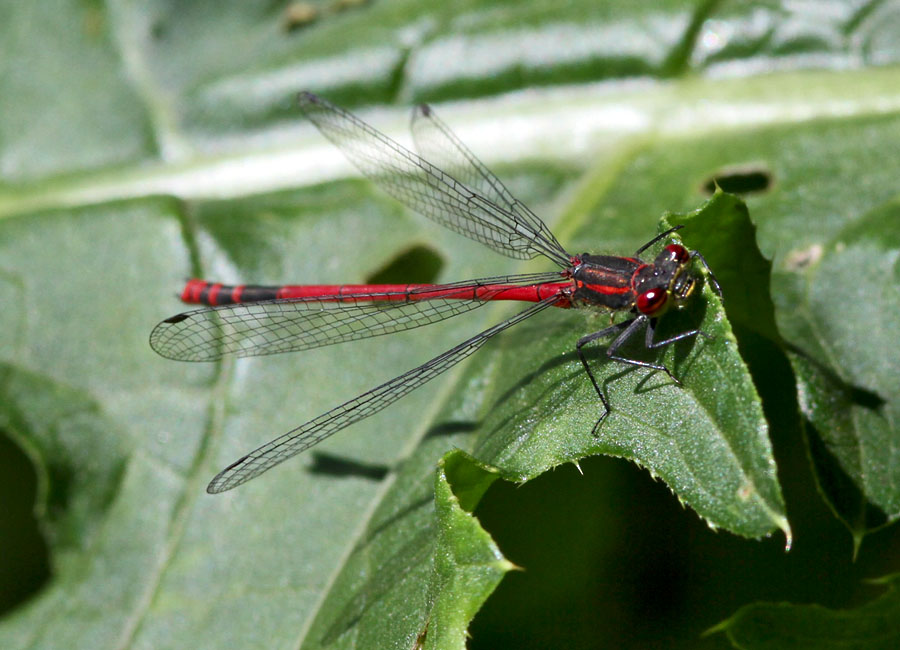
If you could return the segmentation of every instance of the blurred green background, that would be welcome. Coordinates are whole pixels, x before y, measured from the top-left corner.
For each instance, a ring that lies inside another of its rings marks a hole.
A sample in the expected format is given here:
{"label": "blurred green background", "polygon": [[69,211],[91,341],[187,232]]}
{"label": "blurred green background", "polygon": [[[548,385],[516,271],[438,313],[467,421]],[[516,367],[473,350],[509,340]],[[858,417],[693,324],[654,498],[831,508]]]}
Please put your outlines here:
{"label": "blurred green background", "polygon": [[[470,430],[521,376],[502,373],[518,360],[535,369],[565,354],[590,322],[547,315],[380,417],[328,442],[323,452],[374,470],[331,471],[313,454],[225,497],[202,492],[210,476],[247,450],[497,321],[499,310],[425,331],[295,358],[266,359],[210,368],[180,365],[157,358],[145,342],[154,323],[182,309],[174,296],[188,275],[233,282],[444,281],[529,270],[414,216],[355,175],[294,107],[295,92],[307,88],[360,113],[393,137],[403,138],[411,104],[427,101],[573,252],[630,252],[651,236],[663,211],[691,211],[708,198],[714,181],[746,199],[761,251],[773,262],[771,292],[781,339],[734,325],[762,401],[793,536],[789,554],[781,532],[759,542],[712,529],[661,482],[625,460],[594,456],[550,471],[520,486],[497,480],[474,511],[507,560],[525,569],[508,573],[469,625],[470,648],[653,648],[752,647],[765,641],[765,626],[700,636],[753,601],[812,603],[849,611],[841,621],[855,647],[895,647],[900,606],[885,600],[883,628],[864,609],[887,589],[864,581],[900,571],[900,471],[898,323],[900,319],[900,1],[876,2],[429,2],[324,0],[320,2],[0,2],[0,404],[0,545],[0,647],[412,647],[417,638],[434,647],[460,647],[462,636],[442,636],[429,608],[445,593],[471,598],[460,619],[479,608],[474,587],[428,583],[421,531],[429,525],[434,466],[445,450],[478,446]],[[772,647],[826,647],[822,629],[795,609],[797,637]],[[561,377],[560,403],[578,405],[590,394],[570,367]],[[594,410],[566,414],[562,429],[585,445]],[[554,414],[541,412],[533,430],[540,432]]]}

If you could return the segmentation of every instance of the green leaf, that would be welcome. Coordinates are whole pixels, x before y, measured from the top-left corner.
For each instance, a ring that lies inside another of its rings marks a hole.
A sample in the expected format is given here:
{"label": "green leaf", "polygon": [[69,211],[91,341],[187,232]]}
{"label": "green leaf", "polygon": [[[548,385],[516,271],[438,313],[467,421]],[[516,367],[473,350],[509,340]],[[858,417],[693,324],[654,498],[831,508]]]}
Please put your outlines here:
{"label": "green leaf", "polygon": [[[660,321],[658,340],[698,327],[711,336],[674,344],[661,355],[640,354],[643,341],[631,343],[623,354],[666,364],[685,385],[680,388],[662,374],[612,363],[595,347],[588,357],[611,402],[612,411],[595,436],[590,433],[603,408],[572,349],[578,337],[608,325],[607,313],[580,315],[542,314],[536,326],[525,324],[505,338],[504,349],[493,359],[484,354],[470,366],[472,374],[462,385],[471,386],[481,374],[490,378],[488,396],[478,416],[480,431],[471,449],[474,456],[494,467],[508,480],[525,481],[561,464],[598,452],[632,459],[666,481],[675,493],[713,526],[751,537],[764,536],[779,527],[790,537],[761,405],[716,296],[707,285],[684,313],[666,314]],[[669,215],[663,229],[682,222],[699,233],[714,223],[723,231],[747,230],[747,211],[736,198],[720,193],[692,215]],[[745,241],[720,254],[746,255],[754,249]]]}
{"label": "green leaf", "polygon": [[713,628],[710,632],[724,632],[735,647],[750,650],[778,649],[789,650],[801,649],[820,650],[855,648],[868,650],[893,649],[900,643],[900,593],[897,588],[900,576],[896,574],[871,582],[887,586],[887,590],[883,595],[855,609],[835,610],[816,605],[803,605],[758,603],[741,608],[735,615]]}
{"label": "green leaf", "polygon": [[[694,210],[706,197],[702,188],[736,169],[761,169],[771,182],[748,200],[762,250],[775,263],[772,290],[781,334],[804,353],[794,360],[806,415],[838,462],[817,467],[822,485],[836,473],[860,489],[858,501],[893,516],[894,467],[831,451],[848,438],[854,447],[893,442],[894,378],[863,368],[869,332],[849,317],[852,284],[819,287],[814,320],[833,328],[820,340],[795,323],[792,283],[804,280],[803,254],[821,246],[843,274],[861,252],[883,274],[895,247],[885,241],[839,247],[838,233],[896,200],[898,134],[894,3],[752,4],[678,1],[636,3],[467,2],[451,3],[321,1],[309,24],[291,24],[284,3],[4,3],[0,9],[0,300],[0,424],[32,457],[43,487],[37,507],[55,570],[42,592],[0,621],[0,647],[364,647],[461,646],[462,630],[507,565],[469,514],[493,476],[523,479],[590,453],[622,454],[650,468],[710,523],[754,537],[786,524],[758,402],[715,297],[705,289],[685,312],[669,315],[660,326],[677,332],[701,324],[715,340],[679,343],[660,357],[686,385],[682,389],[643,369],[619,374],[598,350],[591,358],[608,382],[615,413],[597,441],[590,436],[598,405],[571,351],[575,339],[606,321],[575,313],[544,313],[394,409],[234,493],[213,499],[202,492],[210,476],[247,450],[496,322],[509,312],[497,306],[409,335],[305,355],[200,367],[157,359],[145,341],[154,323],[182,308],[173,296],[187,275],[246,282],[360,282],[426,259],[430,269],[403,273],[408,280],[448,280],[524,270],[423,222],[359,181],[298,115],[291,98],[308,88],[350,107],[368,107],[365,118],[400,139],[406,135],[409,103],[447,99],[439,113],[553,229],[570,250],[627,254],[651,236],[662,212]],[[759,259],[737,245],[746,222],[715,246],[684,232],[690,246],[743,263]],[[752,317],[761,303],[739,300],[733,287],[725,295],[735,324],[766,332]],[[453,447],[474,453],[481,462],[445,460],[456,503],[435,465]],[[883,319],[877,340],[896,340],[896,319]],[[831,405],[849,399],[853,421],[848,427]],[[623,527],[602,520],[595,527],[624,537]],[[761,268],[747,264],[733,274],[758,278]],[[863,510],[837,508],[849,522]]]}
{"label": "green leaf", "polygon": [[435,501],[439,532],[435,558],[435,572],[434,591],[436,598],[429,623],[428,642],[431,647],[457,648],[465,645],[469,623],[505,573],[515,567],[501,555],[499,550],[477,521],[465,508],[464,501],[476,502],[497,476],[480,468],[458,451],[449,453],[441,462],[436,477]]}
{"label": "green leaf", "polygon": [[[789,380],[801,388],[799,405],[811,425],[809,448],[819,483],[835,511],[852,530],[857,544],[867,532],[896,519],[896,488],[900,483],[897,463],[892,460],[897,436],[891,424],[897,395],[894,373],[884,370],[896,346],[883,342],[897,336],[890,280],[869,282],[861,278],[895,274],[896,166],[872,162],[890,159],[900,142],[897,115],[890,113],[818,120],[732,131],[704,141],[676,140],[684,154],[672,156],[671,141],[646,147],[624,168],[606,196],[610,206],[603,214],[614,222],[642,211],[687,208],[690,198],[653,183],[652,178],[678,176],[702,188],[717,179],[754,169],[768,179],[766,187],[746,197],[756,227],[760,248],[773,265],[771,291],[779,333],[789,349],[802,353],[803,360],[790,356],[797,377]],[[861,260],[858,245],[844,245],[862,237],[865,229],[885,233],[874,240],[868,236],[869,256]],[[780,404],[774,422],[788,423],[794,408]],[[828,403],[835,416],[818,432],[816,423]],[[848,427],[840,422],[848,413],[856,421]],[[769,368],[776,362],[759,357],[759,365]],[[860,97],[858,86],[847,95]],[[821,91],[831,82],[813,85]],[[835,271],[819,272],[822,265]]]}
{"label": "green leaf", "polygon": [[97,529],[102,526],[106,507],[117,491],[121,473],[128,451],[114,422],[103,414],[102,408],[85,392],[25,371],[17,367],[5,364],[0,367],[0,389],[5,397],[0,412],[0,428],[16,434],[16,440],[28,453],[36,467],[40,468],[38,503],[41,509],[39,514],[48,524],[46,530],[52,537],[52,543],[59,548],[75,550],[97,533]]}
{"label": "green leaf", "polygon": [[685,225],[686,229],[679,233],[691,247],[700,251],[712,269],[726,296],[725,306],[730,321],[776,342],[781,341],[775,323],[774,306],[768,289],[771,279],[771,263],[765,259],[756,246],[756,228],[743,201],[736,196],[726,194],[718,189],[706,207],[685,217],[674,214],[665,218],[666,225]]}
{"label": "green leaf", "polygon": [[[434,476],[433,495],[420,480],[418,493],[407,488],[393,490],[375,516],[365,540],[348,557],[308,635],[307,645],[315,647],[412,647],[416,639],[435,649],[464,647],[469,622],[506,572],[513,568],[454,492],[482,493],[496,477],[474,464],[459,452],[450,452],[440,462]],[[417,497],[415,501],[405,501],[400,509],[395,508],[397,500],[408,499],[411,493]],[[397,482],[404,483],[409,476],[402,471]],[[416,464],[416,479],[422,478],[421,468]]]}
{"label": "green leaf", "polygon": [[[842,230],[823,245],[814,244],[808,249],[811,259],[803,259],[793,283],[787,284],[781,301],[795,305],[793,310],[783,310],[785,326],[801,341],[791,359],[796,374],[801,408],[809,423],[810,449],[821,489],[837,514],[852,530],[857,548],[866,532],[900,516],[900,432],[896,423],[900,422],[900,382],[896,371],[900,364],[896,343],[897,323],[900,318],[900,292],[894,290],[900,278],[900,205],[893,201],[871,212]],[[874,289],[861,294],[862,284]],[[835,310],[836,305],[846,305],[847,311]]]}

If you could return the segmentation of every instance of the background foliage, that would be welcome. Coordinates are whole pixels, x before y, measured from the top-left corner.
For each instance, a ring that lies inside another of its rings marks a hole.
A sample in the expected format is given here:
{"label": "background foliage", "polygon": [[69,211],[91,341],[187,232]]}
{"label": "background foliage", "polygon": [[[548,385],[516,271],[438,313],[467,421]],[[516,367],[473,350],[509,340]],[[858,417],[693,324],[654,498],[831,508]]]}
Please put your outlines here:
{"label": "background foliage", "polygon": [[[900,354],[896,345],[900,308],[900,164],[900,2],[605,2],[297,2],[0,3],[0,398],[3,579],[1,647],[461,647],[518,647],[773,647],[821,647],[823,630],[856,647],[896,647],[898,534],[891,524],[900,512]],[[714,329],[715,341],[675,346],[663,356],[686,386],[598,362],[616,410],[598,440],[589,435],[598,409],[571,349],[576,339],[606,319],[553,311],[515,328],[456,370],[387,412],[237,491],[213,498],[202,491],[212,474],[250,448],[461,340],[510,313],[494,305],[428,330],[296,356],[210,366],[177,365],[154,356],[145,339],[155,322],[181,309],[173,296],[187,275],[242,282],[429,281],[547,268],[501,259],[416,217],[359,179],[302,119],[292,99],[305,88],[360,112],[377,127],[402,140],[411,103],[425,101],[544,219],[571,252],[630,252],[652,236],[664,211],[683,213],[685,242],[704,251],[726,288],[727,321],[710,290],[667,326]],[[720,193],[698,213],[717,182],[746,200],[752,227],[742,204]]]}

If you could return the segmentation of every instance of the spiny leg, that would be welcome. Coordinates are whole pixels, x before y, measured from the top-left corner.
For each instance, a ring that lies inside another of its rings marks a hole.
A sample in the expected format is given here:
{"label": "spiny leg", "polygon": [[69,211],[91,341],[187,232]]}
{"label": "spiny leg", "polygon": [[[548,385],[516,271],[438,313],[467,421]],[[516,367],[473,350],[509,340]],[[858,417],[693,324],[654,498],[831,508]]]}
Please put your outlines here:
{"label": "spiny leg", "polygon": [[630,320],[627,320],[581,338],[576,344],[576,351],[604,407],[604,412],[592,429],[592,434],[596,435],[599,428],[611,411],[609,400],[601,388],[586,358],[582,349],[584,345],[620,332],[608,347],[606,353],[609,358],[620,363],[657,370],[665,372],[670,379],[678,385],[683,385],[665,365],[653,363],[625,357],[618,355],[617,351],[634,335],[641,326],[646,325],[645,346],[650,349],[657,349],[686,338],[701,335],[711,339],[710,335],[698,329],[687,331],[661,341],[654,341],[656,320],[642,315]]}
{"label": "spiny leg", "polygon": [[[609,401],[599,384],[586,358],[582,349],[585,345],[596,340],[604,338],[621,331],[607,350],[607,355],[628,340],[645,321],[646,317],[640,316],[635,318],[618,323],[599,331],[585,336],[578,340],[576,344],[576,351],[587,374],[604,407],[604,413],[599,417],[592,430],[592,435],[596,436],[599,428],[611,411]],[[633,363],[626,360],[625,363]]]}
{"label": "spiny leg", "polygon": [[[683,332],[661,341],[653,341],[655,331],[656,319],[651,319],[646,332],[645,342],[645,346],[650,349],[657,349],[687,338],[699,335],[703,336],[708,340],[712,340],[714,336],[699,329],[695,329]],[[663,369],[674,381],[680,385],[682,383],[670,373],[663,365],[658,368]],[[651,367],[656,367],[651,364]]]}

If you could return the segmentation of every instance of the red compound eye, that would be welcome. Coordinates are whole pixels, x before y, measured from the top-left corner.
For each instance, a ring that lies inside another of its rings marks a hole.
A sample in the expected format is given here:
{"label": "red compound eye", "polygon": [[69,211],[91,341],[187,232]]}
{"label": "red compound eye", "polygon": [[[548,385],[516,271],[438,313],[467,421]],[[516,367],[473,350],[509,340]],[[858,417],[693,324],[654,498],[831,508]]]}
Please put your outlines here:
{"label": "red compound eye", "polygon": [[661,289],[651,289],[639,295],[636,302],[636,306],[641,313],[651,316],[661,310],[666,303],[668,296],[667,292]]}
{"label": "red compound eye", "polygon": [[665,247],[665,250],[671,253],[674,260],[682,264],[687,263],[690,259],[690,253],[682,246],[678,244],[670,244]]}

